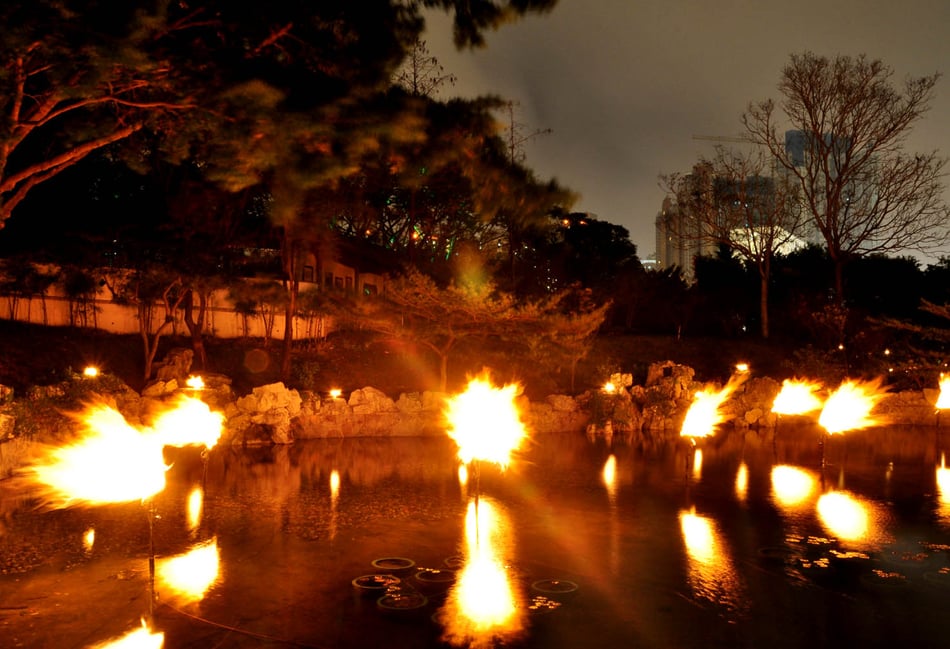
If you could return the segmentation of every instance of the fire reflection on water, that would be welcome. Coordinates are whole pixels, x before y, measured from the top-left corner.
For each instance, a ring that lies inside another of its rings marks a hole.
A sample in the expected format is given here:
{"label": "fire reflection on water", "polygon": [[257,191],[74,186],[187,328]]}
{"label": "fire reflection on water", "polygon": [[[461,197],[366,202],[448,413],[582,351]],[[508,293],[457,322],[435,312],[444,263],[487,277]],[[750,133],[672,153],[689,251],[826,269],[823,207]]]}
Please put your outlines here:
{"label": "fire reflection on water", "polygon": [[772,494],[776,503],[785,509],[792,509],[800,507],[809,501],[816,488],[816,478],[802,468],[786,465],[775,465],[771,471],[771,478]]}
{"label": "fire reflection on water", "polygon": [[161,649],[164,644],[164,632],[153,633],[144,620],[142,620],[142,626],[118,638],[91,646],[89,649]]}
{"label": "fire reflection on water", "polygon": [[208,590],[218,581],[220,569],[220,556],[216,537],[197,546],[185,553],[160,559],[156,563],[156,573],[160,586],[160,590],[163,599],[169,598],[179,604],[191,603],[203,599]]}
{"label": "fire reflection on water", "polygon": [[941,453],[941,459],[940,466],[936,468],[936,479],[938,502],[938,509],[939,517],[945,524],[950,522],[950,470],[946,466],[945,454]]}
{"label": "fire reflection on water", "polygon": [[200,525],[203,509],[203,500],[204,496],[203,491],[200,487],[195,487],[190,492],[187,499],[187,522],[189,531],[194,534]]}
{"label": "fire reflection on water", "polygon": [[465,547],[464,564],[443,608],[438,612],[438,618],[444,626],[443,640],[455,646],[478,647],[493,647],[517,637],[524,631],[524,609],[511,579],[510,570],[503,557],[509,551],[512,540],[510,522],[503,510],[492,499],[483,497],[469,502],[465,522]]}
{"label": "fire reflection on water", "polygon": [[822,523],[832,534],[845,541],[858,541],[867,538],[870,532],[870,524],[867,505],[852,495],[842,491],[830,491],[825,493],[818,499],[817,510]]}
{"label": "fire reflection on water", "polygon": [[712,519],[698,514],[694,507],[688,510],[681,510],[679,514],[680,525],[688,561],[688,583],[695,596],[708,600],[726,608],[733,613],[740,614],[747,609],[742,581],[734,565],[723,540]]}

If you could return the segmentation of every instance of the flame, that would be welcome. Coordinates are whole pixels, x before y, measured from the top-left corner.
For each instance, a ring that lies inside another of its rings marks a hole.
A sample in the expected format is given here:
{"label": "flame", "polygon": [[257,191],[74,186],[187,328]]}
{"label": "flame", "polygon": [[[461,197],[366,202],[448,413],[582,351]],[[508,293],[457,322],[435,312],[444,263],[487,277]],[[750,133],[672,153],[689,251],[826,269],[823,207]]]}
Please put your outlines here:
{"label": "flame", "polygon": [[191,389],[196,390],[202,390],[206,387],[202,377],[197,375],[190,375],[186,380],[186,386]]}
{"label": "flame", "polygon": [[477,459],[499,464],[503,469],[510,463],[511,454],[519,448],[526,434],[515,399],[520,391],[520,385],[510,384],[500,388],[493,387],[485,375],[470,380],[465,391],[447,401],[446,416],[449,422],[448,435],[459,445],[458,457],[467,464]]}
{"label": "flame", "polygon": [[156,576],[175,599],[190,602],[201,600],[209,589],[217,581],[220,569],[220,555],[216,538],[198,545],[186,553],[159,560],[156,564]]}
{"label": "flame", "polygon": [[692,439],[709,436],[715,431],[716,426],[723,422],[724,417],[720,410],[721,406],[745,379],[745,374],[732,377],[723,389],[717,390],[711,386],[706,386],[703,390],[696,393],[695,397],[686,414],[681,429],[681,436]]}
{"label": "flame", "polygon": [[880,380],[865,382],[846,380],[841,385],[826,401],[819,417],[819,424],[830,434],[838,434],[850,430],[861,429],[880,423],[870,416],[871,411],[884,396],[886,392],[880,389]]}
{"label": "flame", "polygon": [[798,415],[819,410],[822,406],[822,401],[816,393],[821,389],[821,384],[797,379],[785,379],[780,390],[773,403],[772,410],[775,414]]}
{"label": "flame", "polygon": [[700,480],[702,474],[703,456],[702,449],[698,448],[693,448],[693,457],[691,462],[693,479]]}
{"label": "flame", "polygon": [[199,527],[202,516],[203,508],[203,489],[200,487],[195,487],[189,494],[187,501],[187,520],[189,530],[193,532]]}
{"label": "flame", "polygon": [[869,534],[869,518],[867,506],[847,493],[839,491],[831,491],[822,495],[818,500],[817,509],[821,521],[835,536],[850,541],[854,541],[866,538]]}
{"label": "flame", "polygon": [[779,505],[787,507],[797,507],[807,500],[815,490],[816,482],[814,477],[800,468],[787,465],[777,465],[772,468],[771,475],[771,483],[774,496]]}
{"label": "flame", "polygon": [[334,388],[329,391],[329,394],[330,398],[335,399],[340,398],[342,394],[342,390],[337,388]]}
{"label": "flame", "polygon": [[153,423],[152,432],[158,438],[162,445],[179,447],[193,445],[200,445],[209,449],[215,446],[221,435],[223,428],[224,417],[222,413],[212,411],[208,405],[199,399],[185,395],[180,395],[172,407],[160,413]]}
{"label": "flame", "polygon": [[148,627],[144,619],[142,619],[140,628],[134,630],[115,640],[105,642],[94,645],[89,649],[162,649],[164,642],[164,632],[153,633]]}
{"label": "flame", "polygon": [[165,488],[165,469],[161,444],[152,436],[143,434],[128,424],[119,412],[104,405],[90,407],[83,421],[86,434],[73,444],[49,450],[44,458],[24,471],[24,477],[42,487],[50,506],[66,507],[76,504],[115,503],[146,499]]}
{"label": "flame", "polygon": [[496,647],[496,641],[521,633],[523,627],[523,619],[511,579],[500,555],[510,536],[510,526],[500,511],[489,498],[469,501],[465,520],[466,546],[465,564],[461,570],[440,617],[446,625],[442,639],[457,646],[474,647]]}
{"label": "flame", "polygon": [[950,374],[944,373],[940,374],[939,384],[940,392],[935,407],[939,410],[950,408]]}
{"label": "flame", "polygon": [[607,381],[603,387],[603,391],[608,394],[612,394],[616,392],[617,389],[613,382]]}
{"label": "flame", "polygon": [[152,427],[137,428],[128,423],[120,412],[106,404],[94,404],[74,416],[82,424],[82,434],[76,443],[50,449],[33,465],[24,470],[24,478],[42,487],[51,506],[62,507],[80,503],[112,503],[146,499],[165,488],[165,467],[162,447],[201,444],[210,449],[216,443],[223,427],[223,414],[212,412],[203,401],[182,395],[170,408],[159,414]]}
{"label": "flame", "polygon": [[84,368],[83,373],[84,376],[90,378],[96,378],[99,374],[99,369],[94,366],[88,366]]}

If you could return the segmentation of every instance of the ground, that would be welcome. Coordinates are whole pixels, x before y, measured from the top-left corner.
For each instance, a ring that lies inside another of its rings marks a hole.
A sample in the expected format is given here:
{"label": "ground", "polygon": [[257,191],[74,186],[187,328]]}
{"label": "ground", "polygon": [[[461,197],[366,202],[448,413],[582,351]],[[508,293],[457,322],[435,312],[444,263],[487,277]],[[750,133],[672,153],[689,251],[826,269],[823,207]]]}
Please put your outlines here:
{"label": "ground", "polygon": [[[502,348],[488,349],[483,345],[459,345],[450,358],[448,390],[456,389],[487,367],[496,382],[520,382],[530,398],[542,398],[549,394],[576,394],[601,385],[612,372],[632,373],[635,383],[642,384],[650,363],[669,360],[695,368],[697,381],[724,380],[738,361],[751,363],[754,373],[778,378],[789,373],[786,357],[779,346],[749,339],[739,340],[645,336],[600,336],[587,356],[578,366],[572,382],[570,367],[517,358]],[[32,385],[52,384],[92,363],[138,390],[145,386],[143,342],[138,335],[117,335],[97,331],[0,321],[0,384],[12,387],[19,396]],[[323,391],[336,387],[346,391],[372,386],[394,397],[405,392],[439,389],[438,359],[423,348],[379,341],[364,333],[336,334],[295,352],[290,387]],[[279,381],[280,341],[208,339],[208,367],[193,366],[194,371],[208,371],[230,376],[236,393],[245,394],[257,385]],[[168,336],[161,339],[157,361],[172,347],[191,347],[188,338]]]}

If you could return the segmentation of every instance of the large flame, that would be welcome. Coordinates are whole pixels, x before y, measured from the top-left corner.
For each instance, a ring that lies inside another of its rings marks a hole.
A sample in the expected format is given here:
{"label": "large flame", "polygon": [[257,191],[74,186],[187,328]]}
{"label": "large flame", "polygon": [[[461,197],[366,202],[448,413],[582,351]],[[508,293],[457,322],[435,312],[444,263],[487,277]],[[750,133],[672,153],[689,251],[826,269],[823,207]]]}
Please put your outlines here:
{"label": "large flame", "polygon": [[446,416],[449,422],[448,434],[458,445],[458,457],[466,464],[476,460],[492,462],[506,468],[510,462],[512,453],[519,449],[527,433],[515,401],[520,391],[520,385],[512,384],[499,388],[493,386],[486,375],[471,379],[464,392],[448,400],[446,406]]}
{"label": "large flame", "polygon": [[182,603],[187,603],[202,600],[209,588],[218,580],[220,561],[220,555],[216,539],[194,546],[196,547],[183,554],[161,559],[156,564],[156,575],[164,588],[159,591]]}
{"label": "large flame", "polygon": [[940,392],[935,406],[938,411],[941,410],[950,408],[950,374],[941,372],[939,380],[939,386]]}
{"label": "large flame", "polygon": [[164,446],[202,445],[209,448],[217,442],[223,426],[223,414],[213,412],[200,400],[183,396],[157,415],[152,427],[133,427],[118,410],[106,404],[94,404],[73,416],[82,424],[81,434],[77,442],[47,450],[39,460],[24,471],[24,477],[39,486],[50,506],[65,507],[78,504],[99,504],[144,500],[163,490],[165,486]]}
{"label": "large flame", "polygon": [[188,446],[203,446],[210,449],[217,444],[223,428],[224,418],[222,413],[212,411],[208,405],[199,399],[182,394],[173,403],[171,408],[162,411],[155,419],[152,426],[152,434],[156,435],[162,445],[179,447]]}
{"label": "large flame", "polygon": [[819,418],[819,424],[830,434],[839,434],[849,430],[863,429],[881,423],[871,416],[871,412],[887,393],[880,386],[880,379],[872,381],[845,380],[836,391],[831,394],[825,403]]}
{"label": "large flame", "polygon": [[792,379],[784,379],[781,390],[775,398],[771,411],[777,414],[794,415],[806,414],[821,409],[823,403],[817,393],[821,388],[821,384],[804,380]]}
{"label": "large flame", "polygon": [[440,617],[446,626],[442,639],[454,645],[469,647],[496,647],[496,642],[519,634],[523,629],[523,618],[514,587],[502,556],[506,546],[510,541],[509,523],[490,499],[483,498],[469,502],[465,521],[466,541],[465,563],[450,593],[445,608]]}
{"label": "large flame", "polygon": [[725,418],[721,410],[721,406],[745,379],[745,374],[733,376],[723,388],[718,390],[711,386],[707,386],[697,393],[685,416],[681,429],[681,436],[690,438],[705,437],[713,434],[717,426],[723,422]]}
{"label": "large flame", "polygon": [[25,477],[40,486],[49,505],[55,507],[66,507],[79,504],[99,504],[145,500],[164,489],[166,468],[161,445],[153,436],[143,434],[128,424],[119,412],[104,405],[90,407],[84,417],[85,435],[73,444],[50,449],[41,460],[27,468],[24,473]]}

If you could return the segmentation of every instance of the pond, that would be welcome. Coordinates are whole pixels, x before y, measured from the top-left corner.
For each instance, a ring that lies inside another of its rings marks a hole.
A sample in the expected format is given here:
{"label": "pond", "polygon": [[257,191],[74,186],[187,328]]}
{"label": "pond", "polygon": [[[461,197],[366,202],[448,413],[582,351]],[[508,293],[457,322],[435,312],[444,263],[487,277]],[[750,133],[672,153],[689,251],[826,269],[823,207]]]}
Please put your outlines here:
{"label": "pond", "polygon": [[[81,647],[105,645],[135,631],[164,639],[164,647],[317,647],[321,648],[494,646],[517,647],[735,647],[942,646],[950,635],[950,469],[942,468],[949,439],[938,429],[880,428],[827,438],[809,426],[780,427],[776,432],[724,432],[696,443],[590,439],[579,433],[536,436],[506,469],[479,462],[462,471],[449,438],[358,438],[309,441],[267,449],[214,448],[206,458],[189,450],[175,451],[166,488],[149,502],[43,511],[8,495],[0,512],[0,549],[6,557],[0,577],[0,639],[3,647]],[[199,585],[189,590],[171,576],[172,566]]]}

